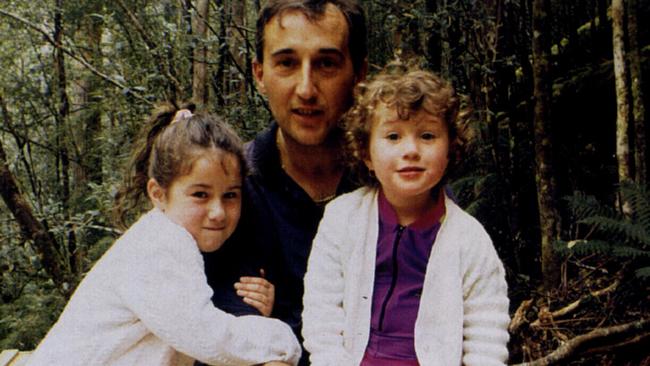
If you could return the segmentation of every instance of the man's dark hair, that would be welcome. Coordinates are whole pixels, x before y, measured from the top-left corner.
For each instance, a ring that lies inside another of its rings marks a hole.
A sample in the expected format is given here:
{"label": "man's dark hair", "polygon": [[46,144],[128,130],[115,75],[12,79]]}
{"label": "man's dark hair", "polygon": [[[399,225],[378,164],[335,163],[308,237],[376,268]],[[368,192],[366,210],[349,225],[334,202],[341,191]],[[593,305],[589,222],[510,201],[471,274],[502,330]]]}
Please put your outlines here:
{"label": "man's dark hair", "polygon": [[296,10],[302,12],[310,20],[316,20],[320,18],[324,15],[327,4],[330,3],[338,8],[343,14],[346,19],[348,26],[348,46],[355,73],[359,73],[367,54],[367,33],[365,13],[359,3],[355,0],[269,0],[260,12],[257,21],[256,46],[256,57],[258,62],[263,63],[264,39],[264,28],[274,16],[278,16],[287,11]]}

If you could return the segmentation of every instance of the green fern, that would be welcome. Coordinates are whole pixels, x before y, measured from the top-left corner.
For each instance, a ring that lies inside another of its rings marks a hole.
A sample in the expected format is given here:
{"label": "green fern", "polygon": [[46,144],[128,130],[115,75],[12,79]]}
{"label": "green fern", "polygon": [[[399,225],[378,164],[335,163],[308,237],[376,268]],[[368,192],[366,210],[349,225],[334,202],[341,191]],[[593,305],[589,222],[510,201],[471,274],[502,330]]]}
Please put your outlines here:
{"label": "green fern", "polygon": [[580,256],[593,254],[606,255],[621,261],[631,261],[632,269],[637,277],[646,280],[650,279],[650,195],[648,191],[640,186],[628,183],[621,186],[619,192],[629,204],[632,210],[632,215],[624,215],[616,210],[601,203],[593,197],[579,193],[567,198],[568,206],[580,231],[586,234],[579,238],[566,242],[557,243],[556,248],[563,254],[575,254]]}

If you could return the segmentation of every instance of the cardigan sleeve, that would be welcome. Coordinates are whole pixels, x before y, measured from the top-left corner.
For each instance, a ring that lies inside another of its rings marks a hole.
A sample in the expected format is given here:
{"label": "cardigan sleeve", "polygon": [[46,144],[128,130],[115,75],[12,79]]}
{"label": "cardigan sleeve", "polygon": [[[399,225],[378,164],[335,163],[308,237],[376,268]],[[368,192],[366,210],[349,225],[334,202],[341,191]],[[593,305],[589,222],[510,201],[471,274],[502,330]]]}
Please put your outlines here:
{"label": "cardigan sleeve", "polygon": [[312,250],[308,260],[307,271],[304,279],[305,289],[303,300],[304,306],[302,315],[303,321],[302,333],[304,338],[304,348],[310,352],[311,366],[351,365],[351,361],[345,348],[343,335],[345,318],[343,307],[344,289],[343,258],[346,254],[343,239],[346,226],[345,219],[346,213],[333,201],[326,209],[313,243]]}
{"label": "cardigan sleeve", "polygon": [[233,365],[256,364],[269,361],[282,361],[297,365],[301,351],[298,342],[290,328],[279,320],[253,316],[235,317],[216,308],[211,302],[212,293],[205,276],[201,257],[194,241],[188,233],[182,230],[166,230],[164,224],[155,228],[156,232],[147,238],[158,243],[129,243],[133,245],[140,245],[142,249],[131,251],[133,256],[127,260],[131,263],[120,276],[122,279],[118,288],[118,296],[150,332],[178,351],[208,364],[222,364]]}
{"label": "cardigan sleeve", "polygon": [[472,246],[466,249],[463,254],[464,269],[463,286],[464,297],[463,338],[463,364],[469,366],[505,365],[508,355],[507,344],[509,336],[507,329],[509,322],[507,287],[504,268],[492,244],[491,240],[477,221],[478,229],[475,237],[471,239]]}

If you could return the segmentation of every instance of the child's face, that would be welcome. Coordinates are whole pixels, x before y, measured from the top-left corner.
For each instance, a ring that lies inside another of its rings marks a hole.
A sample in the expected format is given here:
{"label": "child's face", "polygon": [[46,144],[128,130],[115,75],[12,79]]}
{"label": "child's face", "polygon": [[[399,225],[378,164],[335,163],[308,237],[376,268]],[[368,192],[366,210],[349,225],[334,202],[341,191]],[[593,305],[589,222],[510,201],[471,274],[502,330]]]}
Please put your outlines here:
{"label": "child's face", "polygon": [[375,110],[369,137],[369,158],[365,162],[368,168],[374,172],[383,189],[387,199],[394,205],[405,206],[414,205],[418,206],[430,199],[430,190],[442,179],[448,164],[449,141],[448,128],[442,119],[423,110],[411,112],[409,120],[401,120],[398,116],[396,110],[380,103]]}
{"label": "child's face", "polygon": [[204,252],[211,252],[219,249],[224,242],[233,232],[239,220],[241,209],[241,178],[239,162],[233,154],[224,152],[220,150],[209,150],[195,161],[190,172],[173,180],[171,185],[165,190],[159,187],[159,198],[152,197],[153,202],[173,221],[188,230],[196,241],[200,250]]}

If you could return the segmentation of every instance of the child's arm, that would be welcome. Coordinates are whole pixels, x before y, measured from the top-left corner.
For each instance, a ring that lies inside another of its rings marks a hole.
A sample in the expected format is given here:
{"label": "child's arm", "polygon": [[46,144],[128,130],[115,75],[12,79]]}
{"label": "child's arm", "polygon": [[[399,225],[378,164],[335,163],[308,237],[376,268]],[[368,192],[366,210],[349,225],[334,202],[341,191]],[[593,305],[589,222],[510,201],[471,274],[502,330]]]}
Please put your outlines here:
{"label": "child's arm", "polygon": [[469,366],[505,365],[508,355],[507,344],[509,337],[507,329],[510,320],[508,311],[509,301],[507,295],[507,285],[503,266],[495,251],[490,238],[485,234],[476,239],[472,248],[464,253],[465,273],[463,284],[464,297],[463,364]]}
{"label": "child's arm", "polygon": [[304,309],[302,314],[303,322],[302,331],[305,349],[310,352],[310,361],[312,366],[350,365],[349,357],[343,345],[343,337],[345,316],[343,306],[344,289],[343,258],[346,254],[341,247],[341,233],[347,225],[339,221],[344,215],[338,214],[328,206],[319,227],[318,232],[314,240],[311,253],[309,257],[305,279],[305,290],[303,298]]}
{"label": "child's arm", "polygon": [[237,291],[237,294],[242,297],[244,302],[256,308],[262,315],[267,317],[271,315],[274,303],[275,289],[273,284],[264,278],[264,271],[262,268],[260,271],[262,277],[241,277],[239,282],[235,283],[234,286]]}
{"label": "child's arm", "polygon": [[196,244],[191,237],[162,232],[159,237],[151,238],[158,241],[157,247],[146,252],[138,253],[139,258],[132,258],[134,264],[129,266],[129,273],[120,274],[124,277],[118,290],[118,296],[145,328],[175,349],[191,357],[208,364],[258,364],[272,360],[296,364],[301,354],[300,346],[289,326],[278,320],[255,316],[235,317],[214,307],[211,300],[213,292],[207,283],[200,254],[196,250]]}

